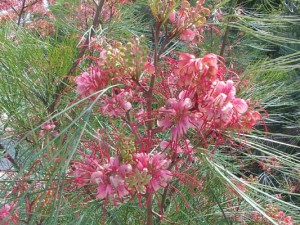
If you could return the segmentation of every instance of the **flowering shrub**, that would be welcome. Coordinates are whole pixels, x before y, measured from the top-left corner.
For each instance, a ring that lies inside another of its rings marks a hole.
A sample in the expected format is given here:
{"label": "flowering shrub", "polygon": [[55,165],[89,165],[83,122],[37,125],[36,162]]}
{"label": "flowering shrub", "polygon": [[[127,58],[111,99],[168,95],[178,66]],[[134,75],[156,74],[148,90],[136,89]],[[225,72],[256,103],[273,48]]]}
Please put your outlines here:
{"label": "flowering shrub", "polygon": [[[292,225],[293,221],[292,217],[287,215],[275,204],[264,204],[264,208],[244,206],[250,202],[245,196],[254,194],[249,187],[258,185],[258,180],[251,175],[248,179],[228,180],[227,184],[222,183],[211,171],[227,170],[224,165],[215,163],[219,154],[239,169],[234,170],[235,174],[248,173],[240,160],[254,144],[247,140],[255,126],[263,122],[263,114],[258,101],[246,92],[252,84],[240,78],[232,65],[228,66],[226,59],[222,54],[210,53],[202,46],[205,40],[205,33],[210,27],[206,22],[211,14],[209,8],[202,6],[206,1],[200,0],[193,4],[186,0],[174,1],[157,0],[149,1],[146,7],[147,16],[151,17],[151,29],[147,32],[148,36],[131,34],[123,38],[105,35],[105,29],[109,29],[111,25],[126,19],[123,15],[122,7],[138,4],[134,1],[81,1],[80,4],[48,2],[48,7],[43,1],[22,1],[0,2],[0,10],[7,10],[0,17],[2,22],[9,18],[26,29],[38,31],[38,35],[48,37],[57,35],[54,26],[58,19],[52,13],[49,6],[71,9],[66,20],[80,31],[90,29],[79,41],[77,59],[73,59],[67,74],[58,82],[53,78],[54,93],[50,94],[48,88],[44,95],[34,90],[33,92],[43,103],[49,118],[23,139],[35,146],[33,156],[24,156],[24,167],[14,166],[20,174],[13,172],[12,192],[7,192],[5,185],[0,186],[6,193],[5,202],[0,210],[0,222],[24,223],[28,224],[37,219],[39,224],[55,222],[68,223],[75,218],[68,221],[58,217],[59,210],[64,210],[65,216],[70,208],[76,212],[76,220],[86,215],[80,211],[95,203],[102,205],[103,225],[111,207],[125,207],[132,203],[146,210],[146,216],[141,223],[154,224],[154,215],[160,220],[172,223],[169,219],[168,205],[174,204],[177,211],[179,202],[184,202],[185,207],[192,207],[186,197],[201,198],[203,205],[218,205],[225,219],[244,224],[251,222],[263,224],[275,221],[279,224]],[[258,164],[262,170],[269,172],[283,163],[275,157],[271,158],[267,155]],[[205,193],[210,192],[214,195],[214,182],[226,188],[220,192],[224,201],[222,207],[218,200],[206,198]],[[67,206],[63,209],[58,208],[51,210],[51,206],[60,205],[64,200]],[[56,49],[51,54],[45,50],[40,54],[44,57],[52,54],[57,58]],[[69,34],[68,38],[78,38],[78,33]],[[69,102],[75,92],[77,101]],[[63,108],[64,114],[56,111],[59,107]],[[60,121],[62,114],[67,118],[64,122]],[[60,98],[67,99],[67,103],[60,102]],[[180,47],[172,48],[176,43],[180,43]],[[34,69],[26,67],[26,72]],[[37,119],[31,115],[32,121]]]}
{"label": "flowering shrub", "polygon": [[[154,65],[147,61],[147,57],[140,52],[141,56],[135,61],[137,49],[142,49],[139,42],[136,38],[125,46],[116,42],[114,50],[110,45],[100,51],[98,60],[89,70],[76,78],[77,92],[82,99],[90,96],[90,101],[95,100],[99,101],[99,113],[107,116],[114,120],[121,120],[133,135],[130,139],[132,145],[130,150],[124,153],[124,146],[114,146],[112,151],[108,149],[98,149],[101,153],[100,155],[93,151],[89,156],[84,156],[81,161],[74,161],[75,168],[73,172],[77,186],[97,186],[97,191],[94,192],[96,198],[123,202],[124,198],[129,195],[137,196],[140,200],[144,193],[148,196],[162,188],[166,187],[177,177],[185,176],[184,171],[185,167],[192,167],[191,161],[198,159],[193,154],[199,146],[193,146],[192,142],[186,139],[190,130],[202,137],[203,143],[207,143],[208,135],[214,134],[220,136],[226,131],[248,132],[250,127],[256,124],[261,118],[260,114],[256,111],[243,99],[236,97],[236,89],[233,81],[225,78],[228,71],[221,59],[217,55],[208,54],[199,59],[188,53],[178,53],[178,59],[166,57],[160,59],[164,65],[160,64]],[[117,84],[122,83],[122,87],[113,87],[110,92],[99,97],[94,94],[110,85]],[[244,128],[244,116],[250,112],[258,115]],[[185,160],[180,159],[179,155],[188,156]],[[193,183],[197,178],[191,178],[189,182]],[[159,137],[162,133],[166,134],[163,139]],[[149,84],[148,80],[155,80],[155,82]],[[139,73],[145,74],[140,78]],[[158,153],[151,153],[158,150]],[[152,106],[156,104],[156,109]]]}
{"label": "flowering shrub", "polygon": [[[170,186],[177,190],[172,184],[173,180],[178,179],[193,184],[197,178],[184,173],[185,168],[193,167],[191,163],[198,159],[195,153],[199,147],[205,147],[210,135],[221,136],[228,131],[248,132],[262,118],[258,112],[245,100],[236,96],[236,86],[239,78],[235,75],[235,82],[231,79],[227,78],[232,72],[227,69],[222,58],[212,53],[204,55],[201,59],[190,53],[175,53],[171,56],[162,57],[160,53],[163,47],[156,46],[153,53],[143,45],[143,40],[133,36],[132,41],[124,45],[120,42],[115,42],[94,50],[97,54],[88,70],[75,78],[78,95],[82,98],[87,98],[91,101],[97,101],[99,108],[98,113],[109,117],[111,121],[120,121],[132,136],[128,137],[131,144],[129,149],[121,143],[112,143],[112,150],[100,147],[89,153],[82,153],[81,159],[73,162],[73,176],[78,187],[88,187],[94,198],[112,200],[115,204],[137,196],[140,202],[142,197],[146,197],[146,206],[151,208],[152,195],[159,190]],[[155,18],[158,24],[166,25],[171,24],[170,28],[173,33],[169,38],[169,42],[176,37],[185,41],[194,41],[187,35],[191,26],[200,27],[205,21],[205,17],[198,18],[199,14],[195,14],[196,9],[207,14],[210,10],[203,8],[199,0],[194,8],[186,1],[182,1],[177,14],[172,5],[167,5],[168,10],[158,14],[159,3],[151,6]],[[202,144],[193,146],[194,140],[187,140],[190,131],[201,136]],[[122,84],[99,96],[99,91],[116,84]],[[169,35],[156,32],[156,41],[164,35]],[[120,139],[123,131],[116,128],[117,135]],[[180,178],[188,175],[188,180]],[[258,115],[249,118],[249,114]],[[165,20],[169,14],[171,19]],[[199,180],[196,184],[201,187]],[[216,141],[209,140],[210,144]]]}

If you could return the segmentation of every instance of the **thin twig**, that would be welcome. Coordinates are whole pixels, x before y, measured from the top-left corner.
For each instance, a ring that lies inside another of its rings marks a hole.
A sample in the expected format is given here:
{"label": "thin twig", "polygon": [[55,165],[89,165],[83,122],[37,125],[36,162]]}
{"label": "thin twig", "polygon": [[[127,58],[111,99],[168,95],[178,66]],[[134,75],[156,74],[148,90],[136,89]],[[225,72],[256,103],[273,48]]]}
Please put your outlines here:
{"label": "thin twig", "polygon": [[26,0],[23,0],[20,13],[18,15],[18,20],[17,25],[20,26],[22,15],[24,11],[25,7]]}
{"label": "thin twig", "polygon": [[[222,39],[222,43],[220,53],[219,55],[223,57],[224,56],[225,48],[227,43],[228,37],[230,30],[230,25],[229,25],[231,21],[230,20],[229,18],[227,24],[226,28],[225,33]],[[233,5],[230,10],[229,15],[233,14],[234,10],[234,8],[235,8],[237,4],[237,0],[235,0],[233,4]]]}
{"label": "thin twig", "polygon": [[163,214],[166,209],[167,206],[165,204],[168,191],[168,189],[169,185],[167,185],[164,189],[164,191],[162,195],[161,205],[162,209],[161,207],[162,213]]}
{"label": "thin twig", "polygon": [[11,155],[7,152],[5,152],[4,157],[8,159],[15,168],[18,172],[20,170],[20,166],[18,164]]}

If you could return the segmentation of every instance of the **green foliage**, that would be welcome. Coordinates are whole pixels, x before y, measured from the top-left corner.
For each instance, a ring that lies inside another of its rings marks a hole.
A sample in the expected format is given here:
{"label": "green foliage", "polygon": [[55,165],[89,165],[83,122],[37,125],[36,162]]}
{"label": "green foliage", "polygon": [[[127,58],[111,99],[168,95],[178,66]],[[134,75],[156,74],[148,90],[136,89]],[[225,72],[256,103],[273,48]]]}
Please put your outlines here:
{"label": "green foliage", "polygon": [[21,131],[30,129],[35,125],[41,123],[41,119],[47,115],[47,108],[53,100],[53,96],[56,86],[62,78],[68,75],[69,70],[76,55],[76,48],[77,40],[71,37],[66,37],[62,40],[57,40],[51,38],[41,39],[21,28],[17,28],[11,24],[7,24],[0,29],[0,41],[1,45],[0,60],[1,67],[0,68],[1,77],[0,90],[2,94],[0,101],[1,111],[7,113],[10,117],[10,126],[15,128]]}

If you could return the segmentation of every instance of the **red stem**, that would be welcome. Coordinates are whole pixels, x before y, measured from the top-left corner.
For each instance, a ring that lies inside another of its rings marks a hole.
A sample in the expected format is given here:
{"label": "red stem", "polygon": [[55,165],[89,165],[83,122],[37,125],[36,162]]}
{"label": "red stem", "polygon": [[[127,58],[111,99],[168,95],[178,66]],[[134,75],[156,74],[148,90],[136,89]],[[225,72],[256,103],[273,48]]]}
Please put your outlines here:
{"label": "red stem", "polygon": [[[152,126],[152,98],[155,81],[155,76],[159,73],[158,66],[159,53],[158,48],[159,35],[160,31],[161,25],[162,24],[158,23],[156,25],[155,37],[154,58],[154,64],[155,70],[154,74],[152,74],[150,82],[149,89],[146,93],[147,99],[146,105],[147,109],[147,120],[148,118],[147,127],[147,133],[148,139],[150,142],[148,146],[149,147],[148,151],[150,152],[150,147],[152,146],[151,141],[152,143],[152,135],[153,137]],[[147,225],[153,225],[152,203],[152,194],[148,189],[147,194]]]}
{"label": "red stem", "polygon": [[148,189],[147,193],[148,191],[147,196],[147,225],[153,225],[153,221],[152,208],[152,194]]}

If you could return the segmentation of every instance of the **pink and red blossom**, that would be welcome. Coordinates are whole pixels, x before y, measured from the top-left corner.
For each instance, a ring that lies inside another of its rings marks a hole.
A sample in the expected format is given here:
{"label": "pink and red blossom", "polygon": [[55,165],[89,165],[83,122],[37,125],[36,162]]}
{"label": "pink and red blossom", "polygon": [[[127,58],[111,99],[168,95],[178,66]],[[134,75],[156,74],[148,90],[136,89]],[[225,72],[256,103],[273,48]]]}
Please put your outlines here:
{"label": "pink and red blossom", "polygon": [[158,120],[157,121],[157,125],[165,130],[170,127],[172,127],[171,130],[171,136],[174,140],[181,137],[187,133],[188,129],[193,127],[194,125],[194,118],[191,112],[190,111],[194,105],[194,104],[190,98],[185,98],[185,96],[181,95],[179,95],[179,99],[173,98],[167,100],[166,105],[167,106],[163,107],[159,110],[162,118]]}
{"label": "pink and red blossom", "polygon": [[168,183],[171,179],[172,178],[172,174],[169,168],[171,161],[165,158],[165,156],[161,153],[148,154],[144,153],[136,153],[138,154],[134,154],[135,167],[139,172],[143,172],[144,171],[149,177],[150,178],[149,183],[145,184],[144,186],[149,189],[153,191],[156,191],[161,188],[166,187]]}
{"label": "pink and red blossom", "polygon": [[[108,85],[108,78],[105,72],[101,71],[101,69],[97,67],[92,67],[91,66],[89,74],[88,72],[84,72],[81,76],[76,77],[75,81],[77,85],[77,91],[78,93],[82,98],[90,96],[90,95],[103,89]],[[95,98],[95,97],[96,96],[92,97]]]}
{"label": "pink and red blossom", "polygon": [[19,210],[15,209],[15,204],[13,203],[10,204],[4,203],[0,209],[0,223],[4,225],[8,225],[12,223],[14,224],[18,224],[18,211]]}

